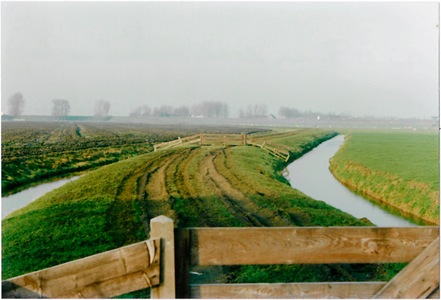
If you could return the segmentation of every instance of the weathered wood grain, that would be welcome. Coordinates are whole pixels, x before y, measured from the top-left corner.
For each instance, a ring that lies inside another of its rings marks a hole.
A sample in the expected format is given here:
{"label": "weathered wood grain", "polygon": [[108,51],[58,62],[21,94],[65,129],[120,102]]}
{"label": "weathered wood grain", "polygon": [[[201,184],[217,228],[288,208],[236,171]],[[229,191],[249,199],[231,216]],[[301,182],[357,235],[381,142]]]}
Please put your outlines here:
{"label": "weathered wood grain", "polygon": [[163,298],[171,299],[176,297],[175,270],[175,257],[174,234],[174,224],[171,218],[161,215],[150,220],[150,229],[151,227],[150,236],[153,238],[161,238],[161,243],[160,254],[161,258],[160,271],[160,284],[151,289],[151,298],[156,299],[165,299]]}
{"label": "weathered wood grain", "polygon": [[191,285],[191,298],[210,299],[232,299],[241,298],[264,299],[274,299],[299,298],[308,299],[331,298],[354,298],[369,299],[387,283],[385,282],[372,282],[354,283],[284,283],[270,284],[266,283],[256,284],[213,284]]}
{"label": "weathered wood grain", "polygon": [[153,239],[70,262],[39,271],[6,280],[11,284],[2,284],[2,298],[22,297],[27,293],[34,293],[40,296],[52,298],[96,298],[111,297],[159,284],[160,260],[160,239]]}
{"label": "weathered wood grain", "polygon": [[437,238],[423,251],[380,290],[374,297],[375,299],[382,298],[404,298],[423,299],[430,295],[435,289],[439,287],[439,273],[440,269],[439,254],[439,238]]}
{"label": "weathered wood grain", "polygon": [[333,263],[377,263],[408,262],[412,260],[434,240],[439,237],[439,227],[425,226],[427,227],[397,228],[363,227],[310,227],[306,228],[292,227],[262,228],[189,228],[191,237],[191,265],[235,265],[258,264],[310,264]]}

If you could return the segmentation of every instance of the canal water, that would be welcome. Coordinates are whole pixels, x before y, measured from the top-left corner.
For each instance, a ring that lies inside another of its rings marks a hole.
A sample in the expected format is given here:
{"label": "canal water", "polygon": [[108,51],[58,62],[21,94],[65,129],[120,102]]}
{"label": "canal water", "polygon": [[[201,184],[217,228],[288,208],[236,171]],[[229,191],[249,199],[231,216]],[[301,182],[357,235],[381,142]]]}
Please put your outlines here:
{"label": "canal water", "polygon": [[73,177],[43,184],[23,190],[15,194],[3,197],[1,201],[2,203],[2,220],[10,213],[27,205],[48,192],[63,185],[68,182],[76,179],[81,176],[75,176]]}
{"label": "canal water", "polygon": [[344,141],[344,135],[339,135],[323,143],[300,158],[291,163],[287,168],[288,171],[285,177],[289,180],[292,187],[297,189],[316,200],[321,200],[332,206],[352,215],[357,218],[361,218],[365,217],[371,221],[375,225],[383,227],[404,227],[424,225],[423,221],[418,219],[414,219],[410,216],[405,216],[404,213],[394,208],[367,198],[362,195],[352,191],[340,183],[332,174],[329,170],[329,160],[336,153],[340,146]]}

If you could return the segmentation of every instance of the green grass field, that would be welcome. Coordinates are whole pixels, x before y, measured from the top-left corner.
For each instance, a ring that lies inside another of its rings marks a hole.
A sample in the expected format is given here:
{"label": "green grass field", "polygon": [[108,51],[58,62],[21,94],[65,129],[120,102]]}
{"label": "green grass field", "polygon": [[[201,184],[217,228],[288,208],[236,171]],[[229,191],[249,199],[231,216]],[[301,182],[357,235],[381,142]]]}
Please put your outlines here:
{"label": "green grass field", "polygon": [[332,159],[330,169],[338,180],[362,192],[429,221],[439,224],[439,142],[438,135],[434,134],[410,133],[352,133],[347,136],[344,144]]}
{"label": "green grass field", "polygon": [[[244,146],[232,147],[210,146],[205,147],[185,146],[145,154],[103,167],[48,193],[27,206],[9,215],[2,222],[2,278],[6,279],[147,239],[149,235],[149,219],[159,215],[166,215],[173,218],[176,227],[299,226],[366,226],[367,224],[321,201],[317,201],[290,187],[287,181],[280,175],[287,164],[258,147]],[[229,274],[227,282],[324,281],[348,281],[347,272],[334,265],[300,266],[239,266],[224,267],[216,275]],[[298,156],[307,152],[319,143],[334,136],[336,132],[320,130],[300,130],[277,138],[277,142],[291,147],[291,154]],[[362,265],[352,265],[349,272],[364,275],[359,280],[386,280],[400,269],[401,265]]]}

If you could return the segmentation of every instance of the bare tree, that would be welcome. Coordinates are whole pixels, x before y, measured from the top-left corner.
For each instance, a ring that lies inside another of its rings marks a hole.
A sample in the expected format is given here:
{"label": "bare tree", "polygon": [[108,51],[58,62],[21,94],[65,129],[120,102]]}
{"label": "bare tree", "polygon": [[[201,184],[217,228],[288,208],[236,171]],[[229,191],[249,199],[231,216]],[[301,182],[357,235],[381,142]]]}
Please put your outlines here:
{"label": "bare tree", "polygon": [[253,115],[253,107],[251,104],[247,106],[245,112],[245,117],[252,117]]}
{"label": "bare tree", "polygon": [[138,107],[130,111],[132,112],[129,113],[129,117],[137,117],[141,116],[143,117],[147,117],[151,115],[151,108],[147,105],[142,105]]}
{"label": "bare tree", "polygon": [[9,114],[15,116],[13,117],[17,117],[19,116],[23,113],[25,104],[25,99],[24,99],[22,94],[18,92],[10,96],[8,100]]}
{"label": "bare tree", "polygon": [[102,99],[95,101],[94,114],[96,116],[103,117],[107,117],[110,109],[110,102]]}
{"label": "bare tree", "polygon": [[229,113],[229,107],[227,103],[219,101],[204,101],[200,103],[193,106],[192,107],[192,114],[198,116],[203,116],[204,118],[221,117],[228,117]]}
{"label": "bare tree", "polygon": [[183,105],[175,109],[174,114],[177,116],[181,117],[185,117],[189,116],[190,112],[189,108],[185,105]]}
{"label": "bare tree", "polygon": [[245,117],[245,113],[242,107],[241,109],[240,107],[239,112],[239,118],[244,118]]}
{"label": "bare tree", "polygon": [[129,114],[129,117],[138,117],[142,114],[141,113],[140,107],[138,107],[136,108],[131,110]]}
{"label": "bare tree", "polygon": [[158,117],[168,117],[173,115],[174,111],[174,107],[169,105],[162,105],[158,108],[159,107],[155,107],[153,110],[153,114],[151,115]]}
{"label": "bare tree", "polygon": [[52,101],[53,105],[52,112],[52,117],[53,115],[56,120],[64,120],[65,118],[69,113],[70,109],[70,105],[68,101],[67,100],[59,99],[55,99],[53,100]]}
{"label": "bare tree", "polygon": [[140,108],[140,114],[141,116],[146,117],[151,115],[152,109],[147,105],[142,105]]}

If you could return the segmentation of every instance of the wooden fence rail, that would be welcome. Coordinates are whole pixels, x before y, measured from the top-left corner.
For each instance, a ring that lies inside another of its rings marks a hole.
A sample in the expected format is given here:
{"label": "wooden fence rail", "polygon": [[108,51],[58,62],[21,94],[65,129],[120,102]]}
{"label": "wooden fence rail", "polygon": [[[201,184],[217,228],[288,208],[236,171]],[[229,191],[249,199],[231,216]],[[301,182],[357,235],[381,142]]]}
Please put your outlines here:
{"label": "wooden fence rail", "polygon": [[[82,298],[106,298],[149,287],[153,298],[313,298],[417,298],[439,298],[439,227],[384,228],[380,227],[306,227],[240,228],[174,228],[173,220],[162,215],[151,220],[151,239],[146,241],[3,281],[2,298],[29,297]],[[299,264],[371,263],[392,263],[409,262],[407,266],[389,282],[355,282],[228,284],[189,284],[190,265],[196,265]]]}
{"label": "wooden fence rail", "polygon": [[246,134],[200,134],[189,137],[183,138],[179,138],[175,140],[154,145],[154,151],[166,149],[173,147],[195,143],[198,143],[202,145],[222,145],[226,146],[228,145],[233,146],[246,145],[250,145],[262,148],[271,154],[285,161],[289,161],[290,154],[289,152],[290,148],[286,146],[273,143],[265,141],[259,140],[253,138],[250,140]]}
{"label": "wooden fence rail", "polygon": [[152,239],[146,241],[91,256],[42,270],[9,279],[2,282],[2,298],[108,298],[160,284],[160,239]]}
{"label": "wooden fence rail", "polygon": [[[425,298],[434,292],[439,287],[439,227],[428,227],[397,228],[365,227],[311,227],[239,228],[190,228],[173,230],[173,246],[175,250],[175,266],[167,266],[174,271],[172,276],[163,279],[175,282],[174,296],[178,298],[340,298],[383,298],[387,297],[398,298]],[[189,265],[221,265],[276,264],[369,263],[391,263],[395,262],[412,262],[389,282],[313,283],[241,284],[205,284],[189,285]],[[173,224],[173,220],[163,217],[163,221]],[[161,284],[151,289],[161,291]],[[434,297],[440,297],[438,292]],[[419,270],[418,265],[422,266]]]}

